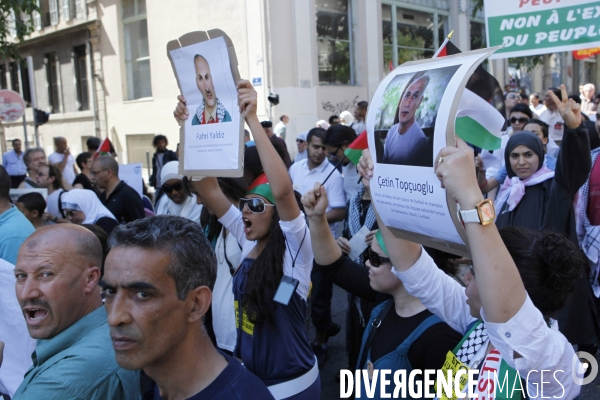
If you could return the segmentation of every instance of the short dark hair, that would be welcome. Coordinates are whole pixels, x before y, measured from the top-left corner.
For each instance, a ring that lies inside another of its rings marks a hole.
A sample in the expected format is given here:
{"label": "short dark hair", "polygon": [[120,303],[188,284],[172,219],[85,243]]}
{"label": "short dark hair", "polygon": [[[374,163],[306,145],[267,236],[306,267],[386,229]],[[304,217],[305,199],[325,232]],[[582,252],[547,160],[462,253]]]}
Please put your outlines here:
{"label": "short dark hair", "polygon": [[10,201],[10,194],[9,194],[11,187],[11,179],[8,173],[4,167],[0,165],[0,200],[5,200]]}
{"label": "short dark hair", "polygon": [[244,129],[244,135],[249,137],[250,136],[250,132],[246,129]]}
{"label": "short dark hair", "polygon": [[357,103],[357,107],[362,108],[360,109],[365,109],[365,111],[368,107],[368,102],[366,101],[361,101]]}
{"label": "short dark hair", "polygon": [[81,169],[82,170],[83,169],[83,165],[88,162],[89,159],[93,157],[93,154],[89,152],[81,152],[76,158],[76,163],[80,170]]}
{"label": "short dark hair", "polygon": [[527,100],[527,101],[529,100],[529,96],[525,93],[521,93],[520,96],[522,100]]}
{"label": "short dark hair", "polygon": [[537,99],[538,99],[539,101],[540,97],[538,93],[531,93],[531,96],[533,96]]}
{"label": "short dark hair", "polygon": [[89,150],[96,151],[98,150],[101,144],[101,139],[97,137],[89,137],[86,141],[86,145]]}
{"label": "short dark hair", "polygon": [[320,128],[313,128],[308,132],[307,139],[307,143],[310,143],[313,137],[315,137],[320,138],[323,143],[324,144],[325,144],[326,136],[326,132],[324,129]]}
{"label": "short dark hair", "polygon": [[15,138],[17,139],[14,139],[13,138],[12,143],[14,147],[15,142],[21,142],[21,139]]}
{"label": "short dark hair", "polygon": [[280,117],[280,121],[284,121],[282,120],[286,117],[290,118],[285,114],[282,114]]}
{"label": "short dark hair", "polygon": [[152,143],[153,147],[157,147],[158,143],[160,140],[164,140],[167,146],[168,144],[168,140],[166,136],[161,134],[158,135],[157,135],[153,138],[153,142]]}
{"label": "short dark hair", "polygon": [[25,208],[30,211],[38,211],[39,216],[41,217],[45,210],[47,205],[46,202],[41,194],[37,192],[27,193],[22,195],[18,198],[17,203],[22,203]]}
{"label": "short dark hair", "polygon": [[330,146],[337,147],[344,145],[348,145],[354,141],[357,137],[356,132],[351,127],[340,124],[334,124],[329,127],[326,132],[326,137],[323,144]]}
{"label": "short dark hair", "polygon": [[579,95],[575,95],[573,94],[568,96],[568,99],[570,99],[574,100],[577,104],[581,104],[582,102],[581,97]]}
{"label": "short dark hair", "polygon": [[171,261],[166,273],[174,279],[177,291],[177,298],[184,301],[189,291],[201,286],[208,286],[212,291],[216,278],[216,269],[217,261],[213,250],[198,222],[194,222],[182,217],[169,215],[160,215],[137,220],[124,225],[120,225],[115,228],[109,238],[109,250],[118,247],[136,247],[149,250],[159,250],[169,253]]}
{"label": "short dark hair", "polygon": [[335,120],[341,118],[337,115],[331,115],[328,120],[329,124],[332,125],[333,125]]}
{"label": "short dark hair", "polygon": [[526,104],[520,103],[518,103],[510,109],[509,115],[514,112],[519,112],[523,113],[527,115],[529,119],[532,119],[532,114],[533,116],[531,109]]}
{"label": "short dark hair", "polygon": [[548,138],[549,126],[549,125],[542,121],[538,119],[532,119],[526,124],[535,124],[539,126],[541,128],[543,135],[544,138]]}
{"label": "short dark hair", "polygon": [[548,90],[552,91],[558,98],[558,99],[562,101],[562,92],[560,88],[552,87],[551,86]]}
{"label": "short dark hair", "polygon": [[110,169],[114,174],[118,176],[118,173],[119,169],[117,161],[111,156],[105,155],[107,156],[101,156],[97,158],[94,162],[98,162],[103,169]]}
{"label": "short dark hair", "polygon": [[43,148],[39,147],[34,147],[36,148],[31,148],[25,151],[25,152],[23,155],[23,160],[27,167],[28,167],[31,162],[31,158],[30,158],[32,153],[41,152],[45,154],[45,152]]}
{"label": "short dark hair", "polygon": [[49,170],[48,175],[55,178],[53,182],[52,183],[54,190],[63,189],[62,174],[62,173],[59,167],[54,164],[39,163],[38,169],[42,167],[47,167]]}
{"label": "short dark hair", "polygon": [[271,121],[265,120],[266,121],[261,121],[260,123],[263,128],[272,128],[273,125]]}

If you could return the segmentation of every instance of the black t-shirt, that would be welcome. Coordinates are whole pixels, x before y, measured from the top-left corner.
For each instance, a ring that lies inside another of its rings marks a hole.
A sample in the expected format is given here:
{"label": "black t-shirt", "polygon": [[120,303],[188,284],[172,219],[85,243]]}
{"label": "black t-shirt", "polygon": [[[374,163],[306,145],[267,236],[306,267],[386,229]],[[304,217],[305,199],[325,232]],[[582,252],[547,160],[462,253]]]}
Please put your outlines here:
{"label": "black t-shirt", "polygon": [[95,223],[95,225],[103,229],[107,235],[110,235],[114,228],[119,225],[117,221],[114,219],[107,217],[103,217],[98,219]]}
{"label": "black t-shirt", "polygon": [[[411,346],[407,355],[413,369],[440,369],[445,361],[446,354],[454,348],[462,338],[462,335],[452,329],[445,323],[439,323],[428,328]],[[373,362],[395,350],[420,324],[433,314],[428,309],[410,317],[400,317],[392,307],[385,316],[376,332],[371,345],[371,358]]]}
{"label": "black t-shirt", "polygon": [[128,223],[145,217],[144,207],[142,199],[138,193],[124,182],[122,180],[112,192],[108,198],[106,198],[106,193],[99,194],[99,197],[101,201],[115,217],[119,223]]}
{"label": "black t-shirt", "polygon": [[[227,366],[212,383],[200,392],[187,399],[190,400],[254,400],[258,399],[265,400],[274,399],[263,382],[242,366],[236,359],[225,354],[221,353],[228,362]],[[154,400],[164,400],[159,394],[158,387],[155,387]]]}

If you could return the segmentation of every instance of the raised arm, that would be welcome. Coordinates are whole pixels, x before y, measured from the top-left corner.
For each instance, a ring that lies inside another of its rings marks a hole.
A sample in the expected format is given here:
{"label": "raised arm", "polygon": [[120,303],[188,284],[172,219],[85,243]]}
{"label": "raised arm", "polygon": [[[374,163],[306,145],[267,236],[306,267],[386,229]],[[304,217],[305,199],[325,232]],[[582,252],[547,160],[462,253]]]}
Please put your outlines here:
{"label": "raised arm", "polygon": [[[466,231],[471,251],[479,295],[486,318],[489,322],[502,323],[507,322],[521,309],[526,299],[526,292],[519,273],[513,260],[503,242],[494,223],[485,226],[478,223],[466,223]],[[456,138],[457,147],[446,147],[442,149],[436,158],[436,164],[435,171],[449,195],[458,203],[463,210],[472,210],[483,198],[474,172],[474,160],[473,151],[461,138]]]}
{"label": "raised arm", "polygon": [[269,182],[277,207],[277,211],[282,221],[291,221],[296,219],[301,214],[294,193],[293,186],[285,165],[283,161],[275,149],[266,133],[260,124],[256,114],[257,100],[257,94],[248,80],[243,80],[238,83],[238,100],[240,112],[244,112],[246,121],[252,133],[259,155],[263,168]]}

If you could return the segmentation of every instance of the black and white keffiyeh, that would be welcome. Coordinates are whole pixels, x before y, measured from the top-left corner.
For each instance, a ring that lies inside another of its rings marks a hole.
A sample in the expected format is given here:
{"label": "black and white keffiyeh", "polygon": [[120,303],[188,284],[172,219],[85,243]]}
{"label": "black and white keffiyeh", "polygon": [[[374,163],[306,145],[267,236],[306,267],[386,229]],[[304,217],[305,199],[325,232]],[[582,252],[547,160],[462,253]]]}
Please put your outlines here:
{"label": "black and white keffiyeh", "polygon": [[[354,197],[349,200],[348,205],[348,230],[349,238],[352,238],[361,228],[364,224],[369,230],[372,230],[376,222],[376,218],[371,204],[369,204],[366,210],[363,209],[362,198],[365,190],[364,186]],[[363,264],[360,254],[354,261]]]}
{"label": "black and white keffiyeh", "polygon": [[[218,121],[221,122],[225,119],[226,110],[224,106],[219,100],[217,97],[217,106],[216,113]],[[200,124],[203,119],[203,114],[205,107],[204,98],[196,110],[196,115]]]}
{"label": "black and white keffiyeh", "polygon": [[473,357],[481,347],[483,345],[487,343],[488,338],[488,334],[486,330],[483,321],[472,331],[467,339],[463,343],[461,347],[456,354],[456,356],[463,364],[469,365]]}

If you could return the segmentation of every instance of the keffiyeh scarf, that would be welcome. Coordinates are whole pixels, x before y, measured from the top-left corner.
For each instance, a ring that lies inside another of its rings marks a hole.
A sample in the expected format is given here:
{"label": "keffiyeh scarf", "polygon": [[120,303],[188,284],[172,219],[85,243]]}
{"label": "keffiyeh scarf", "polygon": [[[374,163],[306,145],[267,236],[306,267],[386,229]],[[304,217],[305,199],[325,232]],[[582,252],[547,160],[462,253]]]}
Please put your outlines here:
{"label": "keffiyeh scarf", "polygon": [[[224,106],[219,100],[217,97],[217,108],[216,113],[218,121],[218,122],[222,122],[224,120],[225,116],[226,110]],[[202,101],[196,110],[196,115],[200,123],[203,119],[203,113],[205,108],[205,104],[203,99]]]}

